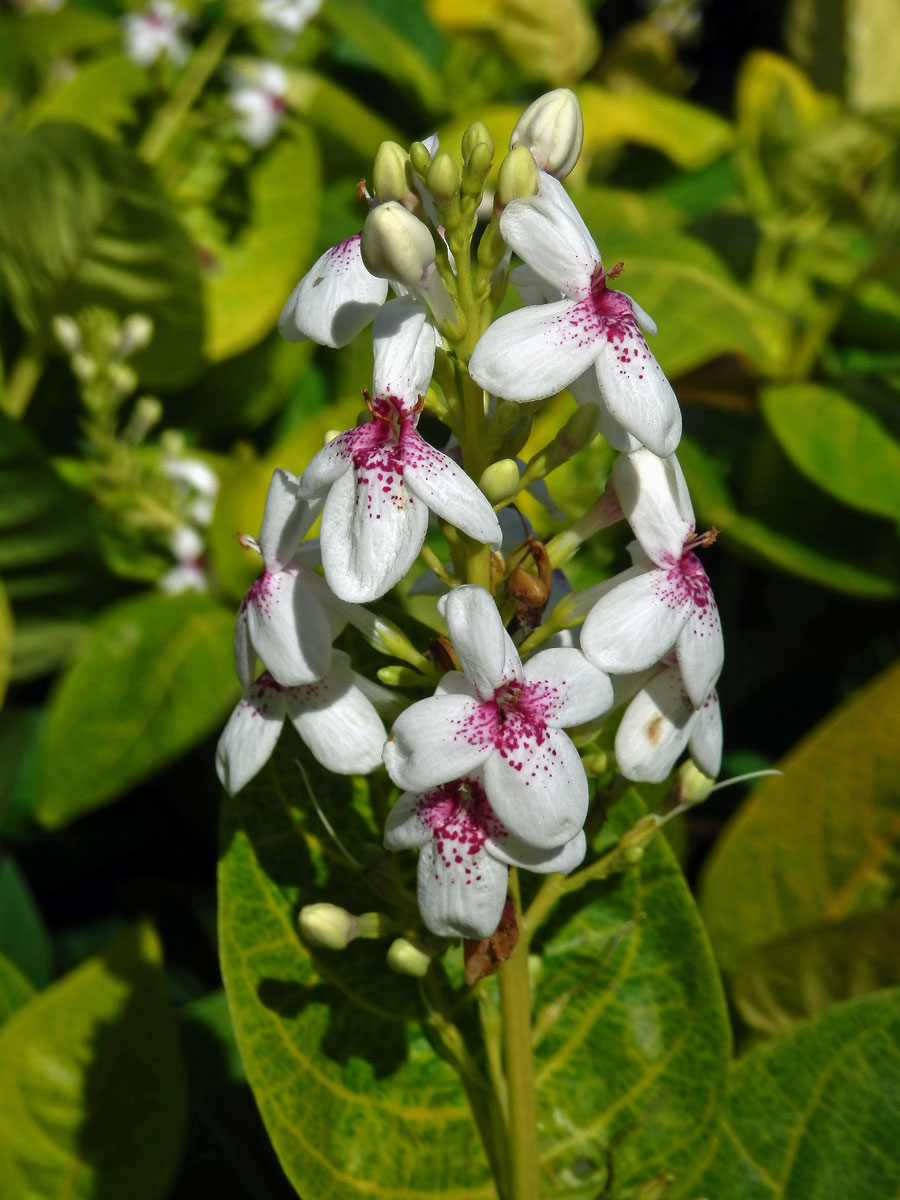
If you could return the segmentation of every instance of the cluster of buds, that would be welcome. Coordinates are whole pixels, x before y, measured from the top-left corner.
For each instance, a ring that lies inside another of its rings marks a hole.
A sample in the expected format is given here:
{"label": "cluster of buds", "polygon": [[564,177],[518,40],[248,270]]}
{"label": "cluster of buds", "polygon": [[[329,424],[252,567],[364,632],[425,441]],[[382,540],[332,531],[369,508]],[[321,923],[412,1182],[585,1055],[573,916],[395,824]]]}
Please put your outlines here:
{"label": "cluster of buds", "polygon": [[[430,138],[408,148],[385,142],[376,158],[362,231],[324,253],[293,291],[280,320],[283,336],[342,347],[373,321],[374,374],[366,421],[332,438],[298,476],[276,470],[257,543],[265,569],[240,606],[235,643],[237,670],[247,690],[220,740],[218,763],[223,784],[233,792],[254,776],[273,749],[286,715],[319,761],[338,773],[368,772],[383,764],[400,794],[387,820],[383,843],[391,850],[419,849],[418,902],[424,925],[438,937],[486,938],[496,930],[506,903],[508,869],[566,873],[583,861],[590,786],[580,750],[614,709],[628,703],[615,735],[615,766],[630,781],[661,781],[686,749],[705,777],[718,775],[722,738],[715,687],[724,659],[716,604],[696,551],[714,536],[697,534],[688,490],[675,454],[682,430],[675,393],[644,339],[654,322],[628,295],[611,287],[623,266],[607,267],[562,182],[579,157],[584,126],[575,94],[561,89],[540,98],[521,116],[500,169],[492,203],[484,203],[495,147],[487,127],[476,121],[464,134],[459,161]],[[586,445],[598,432],[620,453],[602,497],[571,531],[573,544],[605,525],[626,520],[634,535],[631,568],[576,594],[515,507],[520,491],[542,487],[544,475]],[[421,688],[437,677],[434,695],[411,702],[385,732],[383,697],[331,646],[346,621],[370,635],[380,619],[367,609],[407,575],[423,548],[431,519],[439,519],[453,558],[446,566],[425,549],[432,571],[416,587],[441,593],[436,605],[448,631],[430,662],[395,637],[393,652],[417,669],[395,669],[392,681]],[[581,408],[528,464],[518,461],[535,404],[568,387]],[[442,450],[426,442],[416,427],[426,408],[451,435]],[[510,278],[524,306],[494,320]],[[321,511],[321,538],[310,542],[305,535]],[[510,273],[513,252],[523,263]]]}

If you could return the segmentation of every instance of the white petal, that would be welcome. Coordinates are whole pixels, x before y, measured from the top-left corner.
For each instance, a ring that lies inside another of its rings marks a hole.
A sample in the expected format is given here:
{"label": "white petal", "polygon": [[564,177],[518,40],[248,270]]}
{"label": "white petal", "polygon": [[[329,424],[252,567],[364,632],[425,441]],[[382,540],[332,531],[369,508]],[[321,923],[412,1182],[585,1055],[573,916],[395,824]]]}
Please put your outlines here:
{"label": "white petal", "polygon": [[544,709],[544,722],[555,727],[573,726],[592,720],[606,712],[612,707],[613,691],[608,675],[590,665],[578,649],[552,648],[538,653],[524,665],[525,680],[530,684],[528,704],[530,710],[533,704]]}
{"label": "white petal", "polygon": [[431,697],[411,705],[396,721],[383,751],[383,758],[391,779],[403,789],[423,791],[474,772],[492,751],[497,713],[485,713],[485,707],[470,697],[456,694]]}
{"label": "white petal", "polygon": [[675,456],[662,459],[645,447],[633,453],[620,456],[614,465],[612,475],[617,497],[631,528],[646,554],[658,565],[662,565],[670,558],[677,561],[681,558],[685,542],[694,530],[694,518],[682,472]]}
{"label": "white petal", "polygon": [[499,861],[511,866],[515,866],[540,873],[567,873],[582,862],[585,856],[587,847],[584,831],[560,848],[541,849],[534,847],[511,835],[489,839],[487,846],[488,852]]}
{"label": "white petal", "polygon": [[271,571],[278,570],[287,564],[297,551],[300,543],[313,521],[319,507],[298,499],[298,478],[286,470],[276,469],[273,473],[267,495],[259,539],[259,546],[267,569]]}
{"label": "white petal", "polygon": [[457,853],[455,843],[444,843],[443,854],[433,838],[420,851],[417,876],[417,897],[424,924],[437,936],[479,939],[488,937],[495,932],[500,921],[507,894],[508,869],[483,849],[473,856]]}
{"label": "white petal", "polygon": [[360,440],[360,427],[344,432],[332,439],[311,459],[298,480],[298,495],[302,500],[318,496],[334,483],[338,478],[352,467],[354,452]]}
{"label": "white petal", "polygon": [[251,686],[232,713],[219,740],[216,753],[216,770],[221,783],[231,796],[236,794],[257,774],[272,754],[282,729],[285,706],[284,694],[279,688],[268,686],[261,680]]}
{"label": "white petal", "polygon": [[288,341],[297,341],[307,337],[320,344],[336,348],[345,345],[372,320],[387,296],[387,282],[371,275],[363,264],[360,249],[360,234],[355,235],[326,251],[299,283],[285,305],[279,320],[279,331]]}
{"label": "white petal", "polygon": [[716,778],[721,768],[723,737],[720,706],[716,692],[712,691],[698,711],[690,733],[689,744],[690,755],[697,767],[709,778]]}
{"label": "white petal", "polygon": [[388,452],[371,456],[366,464],[344,474],[331,487],[323,512],[321,541],[323,565],[329,586],[340,599],[361,604],[379,598],[404,577],[421,549],[427,529],[428,509],[407,488],[392,456]]}
{"label": "white petal", "polygon": [[373,376],[373,394],[378,397],[392,396],[402,401],[403,410],[409,411],[416,405],[418,398],[427,392],[432,376],[435,353],[434,329],[427,320],[426,305],[416,297],[408,296],[388,302],[376,316],[373,328],[374,365]]}
{"label": "white petal", "polygon": [[380,765],[386,733],[382,722],[371,702],[356,684],[351,669],[336,661],[326,676],[315,683],[293,689],[294,694],[288,701],[288,715],[300,736],[317,760],[329,770],[341,774],[368,773]]}
{"label": "white petal", "polygon": [[248,602],[249,592],[240,606],[236,619],[233,642],[233,649],[236,672],[239,679],[244,688],[248,688],[254,679],[257,657],[251,638],[247,618],[246,607]]}
{"label": "white petal", "polygon": [[401,794],[386,818],[383,842],[386,848],[394,850],[417,848],[422,846],[431,839],[432,833],[430,825],[421,816],[421,794],[407,791]]}
{"label": "white petal", "polygon": [[485,589],[474,585],[464,585],[450,591],[438,601],[438,608],[447,623],[449,633],[464,673],[482,699],[487,700],[493,698],[495,691],[504,684],[524,678],[519,654],[503,626],[502,620],[493,599]]}
{"label": "white petal", "polygon": [[557,301],[564,298],[559,289],[550,284],[528,265],[523,265],[510,272],[510,279],[523,304],[527,306]]}
{"label": "white petal", "polygon": [[561,184],[551,176],[541,173],[539,195],[515,201],[508,205],[501,216],[500,227],[507,244],[545,281],[571,298],[580,299],[586,295],[595,269],[601,262],[600,254],[578,211]]}
{"label": "white petal", "polygon": [[502,539],[501,529],[492,505],[468,475],[448,456],[428,445],[414,429],[404,429],[401,435],[401,449],[404,461],[403,476],[408,486],[435,514],[477,540],[499,549]]}
{"label": "white petal", "polygon": [[581,635],[581,647],[589,662],[601,670],[616,673],[630,673],[651,667],[671,649],[692,612],[692,600],[684,588],[671,586],[666,572],[658,567],[634,566],[615,577],[617,583],[595,605],[585,620]]}
{"label": "white petal", "polygon": [[687,744],[696,713],[684,692],[678,672],[672,668],[665,668],[654,676],[632,701],[620,722],[615,741],[615,752],[618,768],[627,779],[644,782],[660,783],[667,777]]}
{"label": "white petal", "polygon": [[442,676],[435,689],[434,695],[465,695],[477,701],[478,698],[472,685],[461,671],[452,670],[447,672]]}
{"label": "white petal", "polygon": [[[589,796],[587,780],[578,752],[569,738],[562,730],[547,727],[542,733],[540,742],[523,727],[516,738],[514,727],[508,735],[518,743],[494,751],[483,765],[484,786],[490,803],[502,823],[512,835],[538,848],[558,847],[576,837],[582,828],[587,814]],[[515,717],[508,716],[503,729],[515,724]]]}
{"label": "white petal", "polygon": [[501,317],[492,323],[476,344],[469,363],[470,375],[486,390],[512,401],[530,401],[550,396],[568,386],[596,360],[606,343],[606,329],[592,316],[587,303],[580,304],[568,299],[554,303],[523,308]]}
{"label": "white petal", "polygon": [[719,678],[724,660],[724,646],[718,610],[710,588],[707,583],[706,588],[695,597],[695,606],[687,623],[680,633],[676,645],[679,666],[686,690],[695,708],[701,706]]}
{"label": "white petal", "polygon": [[677,400],[669,382],[656,361],[637,325],[631,322],[621,322],[611,331],[606,347],[597,359],[596,367],[598,383],[610,414],[625,430],[655,454],[666,457],[674,453],[681,438],[681,415]]}
{"label": "white petal", "polygon": [[259,657],[276,680],[286,686],[308,683],[319,679],[327,672],[331,659],[330,625],[320,602],[297,575],[289,572],[270,573],[266,572],[255,583],[245,597],[244,610],[251,640]]}

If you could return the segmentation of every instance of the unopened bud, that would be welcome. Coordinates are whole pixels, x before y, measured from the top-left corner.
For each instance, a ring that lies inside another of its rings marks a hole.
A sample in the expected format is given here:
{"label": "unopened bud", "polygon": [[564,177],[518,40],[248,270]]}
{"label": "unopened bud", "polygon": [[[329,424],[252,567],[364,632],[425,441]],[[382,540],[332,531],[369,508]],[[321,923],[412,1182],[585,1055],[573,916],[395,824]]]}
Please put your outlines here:
{"label": "unopened bud", "polygon": [[519,489],[520,475],[518,465],[514,459],[506,458],[491,464],[485,469],[479,481],[479,486],[481,490],[493,505],[500,504],[516,495]]}
{"label": "unopened bud", "polygon": [[426,976],[431,963],[432,957],[427,951],[420,946],[405,938],[401,937],[394,940],[388,950],[387,955],[387,963],[390,968],[399,973],[419,978]]}
{"label": "unopened bud", "polygon": [[489,143],[481,142],[474,146],[465,161],[462,182],[462,189],[465,195],[480,200],[493,163],[493,140]]}
{"label": "unopened bud", "polygon": [[475,120],[466,130],[462,138],[461,147],[464,160],[467,164],[476,147],[483,145],[487,147],[489,157],[493,157],[494,145],[494,140],[488,127],[482,122]]}
{"label": "unopened bud", "polygon": [[539,167],[559,180],[568,175],[576,164],[582,148],[584,133],[583,119],[579,100],[569,88],[558,88],[540,97],[529,106],[518,120],[510,139],[510,149],[524,145],[533,155]]}
{"label": "unopened bud", "polygon": [[385,141],[380,144],[374,160],[372,178],[372,184],[377,198],[381,201],[396,201],[406,205],[410,191],[407,175],[407,165],[409,161],[409,155],[398,143],[391,141]]}
{"label": "unopened bud", "polygon": [[688,804],[700,803],[708,797],[714,785],[715,781],[701,772],[689,758],[680,768],[678,774],[678,786],[680,802]]}
{"label": "unopened bud", "polygon": [[62,347],[71,355],[77,355],[83,348],[83,340],[77,322],[70,316],[59,314],[53,317],[52,325],[55,336]]}
{"label": "unopened bud", "polygon": [[598,777],[604,775],[608,768],[609,762],[608,755],[602,751],[586,755],[582,758],[582,764],[586,774],[590,777]]}
{"label": "unopened bud", "polygon": [[495,202],[498,207],[504,208],[514,200],[528,197],[536,194],[538,190],[538,167],[530,150],[524,146],[518,146],[510,151],[500,166]]}
{"label": "unopened bud", "polygon": [[459,169],[450,154],[442,152],[436,155],[427,170],[425,178],[426,186],[437,201],[445,201],[457,196],[459,191],[460,177]]}
{"label": "unopened bud", "polygon": [[425,271],[434,261],[436,252],[432,235],[424,224],[397,202],[393,201],[376,206],[368,215],[361,234],[361,254],[367,270],[375,276],[400,282],[409,288],[419,284]]}
{"label": "unopened bud", "polygon": [[432,154],[428,146],[421,142],[414,142],[410,148],[409,156],[413,166],[417,174],[424,177],[428,170],[432,159]]}
{"label": "unopened bud", "polygon": [[345,949],[356,935],[356,919],[351,913],[333,904],[322,902],[303,906],[298,914],[298,924],[301,935],[306,943],[335,950]]}
{"label": "unopened bud", "polygon": [[135,404],[127,424],[122,433],[123,440],[136,445],[143,441],[149,433],[162,419],[163,407],[160,401],[155,397],[145,395],[139,398]]}
{"label": "unopened bud", "polygon": [[154,326],[151,318],[145,314],[137,313],[127,317],[123,323],[119,344],[119,352],[121,356],[126,357],[143,349],[149,344],[152,338]]}

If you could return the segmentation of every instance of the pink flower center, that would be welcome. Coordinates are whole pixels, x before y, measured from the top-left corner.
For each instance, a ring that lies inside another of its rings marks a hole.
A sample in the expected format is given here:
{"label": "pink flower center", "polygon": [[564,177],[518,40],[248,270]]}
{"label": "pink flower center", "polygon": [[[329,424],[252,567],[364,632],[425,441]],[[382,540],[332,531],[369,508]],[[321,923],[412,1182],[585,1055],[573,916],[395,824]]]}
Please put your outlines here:
{"label": "pink flower center", "polygon": [[420,797],[416,807],[417,817],[432,830],[435,849],[448,869],[463,866],[463,879],[466,884],[480,879],[475,865],[465,865],[466,861],[479,854],[488,838],[504,838],[508,833],[489,804],[482,785],[475,780],[461,779],[446,784]]}

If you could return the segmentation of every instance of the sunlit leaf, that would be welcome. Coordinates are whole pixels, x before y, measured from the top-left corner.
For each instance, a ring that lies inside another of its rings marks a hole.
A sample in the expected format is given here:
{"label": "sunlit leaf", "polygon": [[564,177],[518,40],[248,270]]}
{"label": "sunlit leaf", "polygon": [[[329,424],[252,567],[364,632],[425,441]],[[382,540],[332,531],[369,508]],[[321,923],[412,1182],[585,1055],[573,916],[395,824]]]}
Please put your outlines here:
{"label": "sunlit leaf", "polygon": [[33,127],[45,121],[61,120],[78,122],[99,134],[114,137],[120,126],[134,119],[134,103],[150,87],[150,78],[146,70],[138,66],[121,52],[89,62],[57,86],[41,92],[28,110],[28,126]]}
{"label": "sunlit leaf", "polygon": [[352,152],[354,167],[361,173],[367,172],[381,142],[386,140],[403,141],[403,135],[335,82],[324,75],[308,70],[293,69],[289,74],[288,98],[291,105],[304,115],[328,147],[330,160],[335,156],[335,143],[344,145]]}
{"label": "sunlit leaf", "polygon": [[900,990],[891,989],[835,1006],[787,1034],[750,1051],[733,1067],[723,1133],[716,1161],[698,1185],[699,1194],[724,1200],[845,1200],[852,1196],[867,1200],[894,1200],[900,1188],[900,1108],[897,1104],[896,1082],[900,1068]]}
{"label": "sunlit leaf", "polygon": [[26,881],[10,854],[3,852],[0,856],[0,953],[22,972],[32,985],[38,988],[44,987],[51,979],[51,942],[46,926]]}
{"label": "sunlit leaf", "polygon": [[722,966],[732,971],[749,951],[786,934],[884,906],[897,895],[900,812],[896,784],[900,774],[900,662],[887,670],[817,727],[781,764],[785,775],[771,778],[760,785],[725,831],[708,861],[701,894],[704,917]]}
{"label": "sunlit leaf", "polygon": [[239,694],[232,661],[233,614],[207,595],[189,592],[174,596],[150,593],[118,604],[104,613],[80,644],[72,667],[63,675],[51,699],[37,768],[35,815],[44,826],[59,826],[112,799],[182,754],[218,727]]}
{"label": "sunlit leaf", "polygon": [[145,1200],[165,1200],[180,1156],[185,1122],[184,1076],[174,1020],[165,992],[160,944],[147,926],[128,930],[102,957],[91,960],[30,1000],[0,1026],[0,1143],[3,1160],[3,1185],[9,1197],[33,1197],[37,1200],[95,1200],[103,1196]]}
{"label": "sunlit leaf", "polygon": [[845,0],[845,45],[847,58],[846,65],[845,92],[850,108],[863,112],[900,109],[900,81],[895,66],[900,58],[900,28],[896,4],[891,0]]}
{"label": "sunlit leaf", "polygon": [[0,1024],[30,1000],[35,990],[18,968],[0,952]]}

